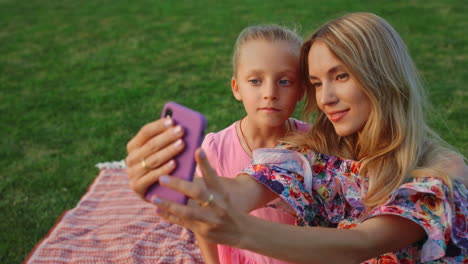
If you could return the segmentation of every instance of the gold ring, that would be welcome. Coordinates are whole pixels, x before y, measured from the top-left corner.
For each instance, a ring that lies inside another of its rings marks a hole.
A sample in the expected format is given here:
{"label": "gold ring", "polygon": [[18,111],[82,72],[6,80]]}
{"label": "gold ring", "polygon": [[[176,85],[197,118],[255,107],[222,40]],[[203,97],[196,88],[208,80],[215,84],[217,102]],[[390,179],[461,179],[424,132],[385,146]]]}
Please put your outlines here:
{"label": "gold ring", "polygon": [[145,159],[142,159],[141,164],[142,167],[147,170],[150,170],[151,168],[147,166]]}
{"label": "gold ring", "polygon": [[201,203],[198,204],[202,207],[206,207],[209,206],[214,199],[214,196],[211,192],[207,200]]}

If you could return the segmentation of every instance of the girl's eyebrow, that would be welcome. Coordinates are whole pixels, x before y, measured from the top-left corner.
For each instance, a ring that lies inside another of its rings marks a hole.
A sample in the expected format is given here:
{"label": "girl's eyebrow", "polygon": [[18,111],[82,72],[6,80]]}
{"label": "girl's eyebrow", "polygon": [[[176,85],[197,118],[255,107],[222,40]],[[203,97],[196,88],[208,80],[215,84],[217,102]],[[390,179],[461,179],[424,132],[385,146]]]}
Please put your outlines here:
{"label": "girl's eyebrow", "polygon": [[297,74],[298,72],[298,70],[294,70],[286,69],[288,70],[281,71],[278,73],[283,74]]}
{"label": "girl's eyebrow", "polygon": [[[281,75],[290,74],[298,74],[298,70],[294,70],[286,69],[285,70],[279,71],[275,74],[283,74]],[[260,69],[253,69],[255,70],[246,71],[247,75],[257,75],[265,73],[265,71]]]}
{"label": "girl's eyebrow", "polygon": [[262,74],[263,72],[263,71],[258,69],[254,69],[254,70],[247,71],[246,74],[249,75],[255,75]]}

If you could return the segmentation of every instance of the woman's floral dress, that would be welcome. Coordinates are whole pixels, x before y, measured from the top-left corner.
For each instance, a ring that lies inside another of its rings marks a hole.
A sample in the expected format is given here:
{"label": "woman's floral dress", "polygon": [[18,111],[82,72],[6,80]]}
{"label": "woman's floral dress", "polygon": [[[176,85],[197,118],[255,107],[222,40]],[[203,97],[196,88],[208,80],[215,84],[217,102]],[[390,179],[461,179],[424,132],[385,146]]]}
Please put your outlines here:
{"label": "woman's floral dress", "polygon": [[449,199],[449,189],[437,178],[430,177],[424,178],[413,178],[398,188],[384,204],[369,211],[365,209],[362,200],[368,185],[366,178],[359,175],[360,162],[343,159],[313,152],[302,154],[290,150],[275,148],[277,149],[258,149],[254,151],[252,165],[243,171],[269,187],[293,208],[297,216],[299,226],[321,226],[348,229],[356,226],[369,218],[381,215],[397,215],[411,220],[420,225],[426,231],[427,237],[412,245],[367,261],[363,263],[468,263],[468,211],[467,190],[463,184],[454,180],[453,189],[453,204]]}

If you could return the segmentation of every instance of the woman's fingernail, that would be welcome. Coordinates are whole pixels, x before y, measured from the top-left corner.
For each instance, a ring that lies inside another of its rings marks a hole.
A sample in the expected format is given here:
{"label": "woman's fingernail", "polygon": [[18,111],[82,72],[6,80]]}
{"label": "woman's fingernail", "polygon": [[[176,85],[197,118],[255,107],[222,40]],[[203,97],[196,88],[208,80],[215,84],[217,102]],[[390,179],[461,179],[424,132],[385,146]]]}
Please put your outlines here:
{"label": "woman's fingernail", "polygon": [[205,152],[202,150],[201,150],[199,154],[199,155],[201,158],[205,158],[206,156]]}
{"label": "woman's fingernail", "polygon": [[174,143],[174,147],[178,148],[177,149],[181,147],[182,145],[182,141],[183,140],[179,139]]}
{"label": "woman's fingernail", "polygon": [[170,160],[167,165],[169,168],[175,167],[175,161],[174,160]]}
{"label": "woman's fingernail", "polygon": [[163,183],[168,183],[170,179],[168,176],[164,175],[160,177],[159,181]]}
{"label": "woman's fingernail", "polygon": [[180,125],[176,125],[178,126],[174,127],[173,131],[175,135],[181,135],[183,130],[182,131],[182,127]]}
{"label": "woman's fingernail", "polygon": [[166,117],[165,121],[164,122],[165,127],[170,127],[173,123],[172,119],[170,117]]}
{"label": "woman's fingernail", "polygon": [[159,198],[158,197],[154,198],[154,203],[159,204],[163,203],[161,202],[163,201]]}

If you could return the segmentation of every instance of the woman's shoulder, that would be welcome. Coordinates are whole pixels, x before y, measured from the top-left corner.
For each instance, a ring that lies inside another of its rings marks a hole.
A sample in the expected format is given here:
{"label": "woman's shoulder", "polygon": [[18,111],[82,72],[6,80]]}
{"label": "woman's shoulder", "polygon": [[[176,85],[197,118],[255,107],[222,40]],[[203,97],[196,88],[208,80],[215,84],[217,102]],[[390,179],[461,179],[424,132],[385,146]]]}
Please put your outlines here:
{"label": "woman's shoulder", "polygon": [[468,167],[465,162],[464,158],[462,156],[455,153],[451,153],[440,159],[435,163],[433,165],[433,169],[440,171],[445,173],[452,178],[456,179],[461,182],[466,186],[468,186]]}
{"label": "woman's shoulder", "polygon": [[397,215],[409,219],[418,224],[424,229],[427,235],[421,254],[423,261],[433,260],[446,257],[446,247],[452,247],[457,252],[468,250],[468,227],[466,223],[468,220],[468,204],[466,188],[454,180],[451,188],[448,187],[443,179],[436,177],[412,177],[392,193],[391,197],[381,205],[373,209],[365,218],[374,217],[380,215]]}
{"label": "woman's shoulder", "polygon": [[360,163],[356,161],[334,156],[319,153],[307,148],[291,148],[286,144],[281,144],[274,148],[260,148],[253,151],[253,158],[254,162],[259,163],[267,163],[272,164],[289,163],[297,164],[301,162],[293,162],[299,160],[303,163],[306,159],[311,167],[315,165],[319,164],[323,165],[331,170],[331,168],[338,168],[345,164],[349,166],[353,165],[353,172],[356,174],[360,167]]}

